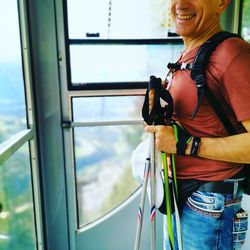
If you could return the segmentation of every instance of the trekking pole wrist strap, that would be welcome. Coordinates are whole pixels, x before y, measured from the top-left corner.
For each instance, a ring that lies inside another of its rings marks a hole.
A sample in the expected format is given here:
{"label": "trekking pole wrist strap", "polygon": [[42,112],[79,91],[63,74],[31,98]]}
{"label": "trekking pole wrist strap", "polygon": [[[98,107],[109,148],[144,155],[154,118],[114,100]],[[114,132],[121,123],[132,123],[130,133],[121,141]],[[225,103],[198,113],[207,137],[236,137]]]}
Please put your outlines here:
{"label": "trekking pole wrist strap", "polygon": [[192,146],[191,147],[190,156],[196,157],[198,156],[198,152],[200,144],[201,138],[199,137],[193,136]]}
{"label": "trekking pole wrist strap", "polygon": [[192,140],[193,136],[188,133],[184,128],[180,126],[175,123],[173,125],[174,133],[176,141],[176,151],[177,155],[182,155],[183,157],[186,153],[186,150],[189,142]]}

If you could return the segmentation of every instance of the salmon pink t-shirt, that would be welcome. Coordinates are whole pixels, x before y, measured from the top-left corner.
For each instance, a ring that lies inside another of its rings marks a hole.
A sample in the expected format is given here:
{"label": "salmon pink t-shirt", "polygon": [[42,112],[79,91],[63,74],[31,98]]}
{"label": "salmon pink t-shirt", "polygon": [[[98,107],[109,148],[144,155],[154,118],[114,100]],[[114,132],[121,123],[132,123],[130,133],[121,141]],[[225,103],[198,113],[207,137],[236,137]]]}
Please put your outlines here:
{"label": "salmon pink t-shirt", "polygon": [[[243,132],[241,122],[250,118],[250,45],[246,42],[238,38],[229,38],[222,42],[215,50],[212,54],[209,60],[206,72],[206,82],[213,94],[220,102],[224,110],[239,133]],[[170,86],[170,92],[174,101],[174,119],[178,120],[189,133],[195,136],[204,137],[223,137],[229,135],[205,97],[204,98],[198,111],[194,119],[190,118],[197,104],[197,89],[195,83],[191,78],[191,70],[178,70],[173,74]],[[215,181],[223,180],[231,177],[241,170],[241,165],[233,163],[211,160],[198,157],[184,156],[176,156],[177,177],[181,179],[188,179],[192,178],[200,180]],[[178,63],[192,63],[199,48],[196,48],[186,53],[182,53]]]}

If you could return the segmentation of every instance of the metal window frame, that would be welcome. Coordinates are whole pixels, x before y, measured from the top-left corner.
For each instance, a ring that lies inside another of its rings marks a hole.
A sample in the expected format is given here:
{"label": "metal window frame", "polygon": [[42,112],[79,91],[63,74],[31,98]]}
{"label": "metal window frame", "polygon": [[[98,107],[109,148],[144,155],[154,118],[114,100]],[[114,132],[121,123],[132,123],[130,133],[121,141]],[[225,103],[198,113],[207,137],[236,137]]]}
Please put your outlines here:
{"label": "metal window frame", "polygon": [[26,109],[28,130],[31,137],[26,138],[29,143],[30,157],[31,172],[32,184],[32,189],[34,208],[34,213],[36,236],[36,244],[38,250],[44,250],[44,234],[43,217],[42,213],[40,181],[39,166],[38,154],[37,145],[37,139],[35,121],[34,98],[33,94],[32,81],[32,71],[30,50],[29,33],[29,26],[27,1],[23,0],[18,0],[17,4],[18,4],[19,23],[20,29],[20,35],[22,54],[23,73],[24,79],[24,84],[26,104]]}
{"label": "metal window frame", "polygon": [[31,129],[26,129],[28,130],[24,130],[20,131],[14,135],[0,144],[0,165],[1,165],[6,161],[21,147],[27,142],[33,139],[34,133],[35,132]]}
{"label": "metal window frame", "polygon": [[242,20],[242,15],[243,1],[234,1],[234,9],[233,18],[234,22],[233,23],[233,28],[232,28],[234,33],[240,34],[242,32],[240,31]]}
{"label": "metal window frame", "polygon": [[29,145],[29,152],[31,177],[34,212],[35,228],[36,240],[35,244],[38,250],[44,249],[43,236],[43,228],[41,208],[40,191],[40,186],[37,155],[36,144],[36,136],[34,126],[34,117],[33,100],[31,86],[31,70],[30,61],[27,25],[27,12],[26,1],[22,0],[18,0],[17,4],[19,23],[20,36],[21,44],[22,64],[24,81],[24,86],[26,107],[27,123],[28,128],[20,131],[13,135],[9,138],[0,144],[0,165],[4,164],[8,160],[26,143],[30,144]]}
{"label": "metal window frame", "polygon": [[66,64],[68,65],[67,69],[67,75],[68,89],[69,91],[90,90],[103,90],[136,89],[140,89],[147,88],[147,81],[133,82],[119,82],[121,81],[113,82],[94,82],[96,83],[86,82],[74,83],[71,81],[72,77],[71,78],[70,46],[73,45],[110,45],[108,46],[123,45],[125,46],[130,45],[165,45],[174,43],[175,44],[183,44],[181,37],[172,37],[161,39],[97,39],[88,39],[90,38],[82,39],[69,39],[68,25],[67,4],[67,0],[63,0],[64,25],[65,35],[65,40]]}

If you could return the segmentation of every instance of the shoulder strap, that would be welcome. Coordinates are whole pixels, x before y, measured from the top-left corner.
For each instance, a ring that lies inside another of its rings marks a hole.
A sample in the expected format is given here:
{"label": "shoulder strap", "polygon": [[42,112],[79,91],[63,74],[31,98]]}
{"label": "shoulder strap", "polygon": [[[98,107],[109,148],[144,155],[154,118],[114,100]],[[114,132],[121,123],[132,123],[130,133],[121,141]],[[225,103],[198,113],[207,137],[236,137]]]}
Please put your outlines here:
{"label": "shoulder strap", "polygon": [[230,135],[232,135],[237,134],[237,133],[235,129],[230,120],[222,108],[221,104],[219,102],[212,93],[208,87],[207,86],[205,94],[206,96],[206,97],[210,104],[213,108],[216,114],[227,130]]}
{"label": "shoulder strap", "polygon": [[219,44],[223,41],[228,38],[235,37],[239,37],[239,35],[232,33],[224,31],[221,32],[217,33],[207,40],[200,48],[194,60],[191,71],[191,78],[196,81],[195,82],[197,87],[197,93],[198,101],[195,109],[192,115],[192,118],[194,118],[199,108],[205,92],[206,90],[206,86],[205,73],[207,66],[208,60],[212,53]]}

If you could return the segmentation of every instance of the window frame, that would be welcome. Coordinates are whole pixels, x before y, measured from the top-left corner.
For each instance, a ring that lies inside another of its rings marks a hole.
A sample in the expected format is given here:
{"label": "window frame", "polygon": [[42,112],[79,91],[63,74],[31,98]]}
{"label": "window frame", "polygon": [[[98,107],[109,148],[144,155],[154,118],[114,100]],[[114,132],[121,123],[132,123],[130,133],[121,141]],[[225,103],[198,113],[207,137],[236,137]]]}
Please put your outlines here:
{"label": "window frame", "polygon": [[93,82],[75,83],[72,82],[71,71],[70,50],[70,46],[73,45],[107,45],[111,46],[114,45],[148,45],[166,45],[173,44],[177,45],[179,44],[183,44],[182,38],[175,33],[171,33],[168,38],[160,39],[104,39],[94,38],[72,39],[69,38],[68,21],[67,0],[64,0],[63,3],[64,19],[65,41],[67,77],[68,89],[69,91],[90,90],[111,90],[134,89],[143,89],[147,88],[148,82],[144,81],[140,81],[122,82],[119,81],[115,82],[99,82],[91,83]]}

